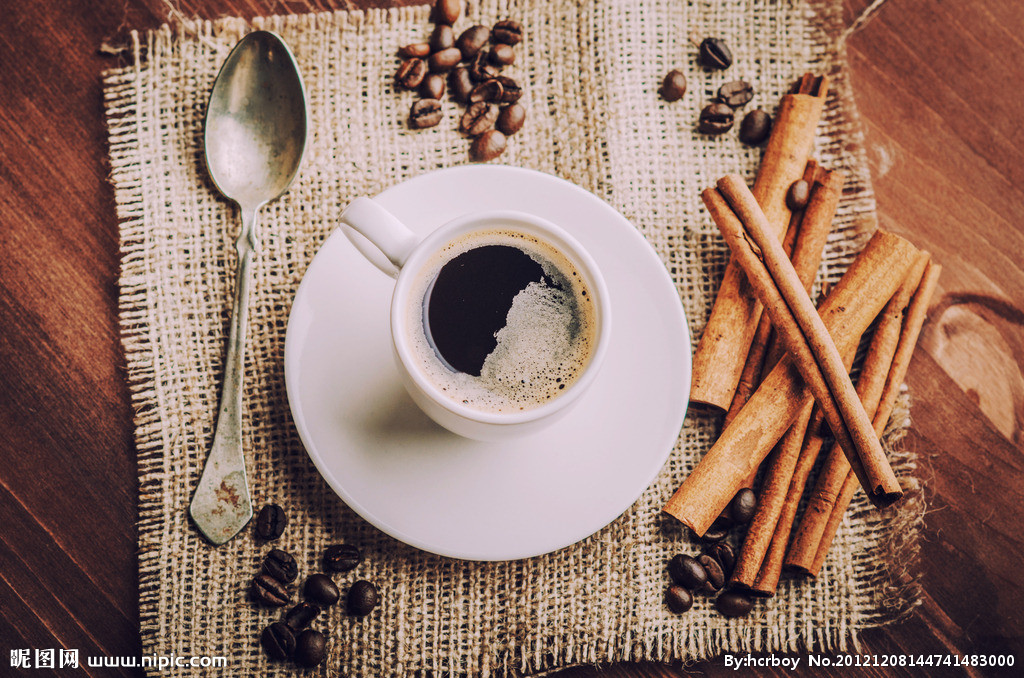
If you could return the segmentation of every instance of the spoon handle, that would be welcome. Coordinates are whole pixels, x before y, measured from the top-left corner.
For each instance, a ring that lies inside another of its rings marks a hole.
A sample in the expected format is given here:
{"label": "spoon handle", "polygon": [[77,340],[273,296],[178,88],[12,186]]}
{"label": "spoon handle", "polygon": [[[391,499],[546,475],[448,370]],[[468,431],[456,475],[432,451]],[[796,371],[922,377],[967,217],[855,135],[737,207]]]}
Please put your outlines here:
{"label": "spoon handle", "polygon": [[214,437],[209,455],[190,507],[190,513],[200,531],[214,544],[220,545],[238,533],[250,520],[253,512],[247,480],[242,445],[242,388],[250,290],[250,270],[257,244],[256,223],[257,208],[241,207],[242,229],[236,244],[238,263],[232,317],[220,404]]}

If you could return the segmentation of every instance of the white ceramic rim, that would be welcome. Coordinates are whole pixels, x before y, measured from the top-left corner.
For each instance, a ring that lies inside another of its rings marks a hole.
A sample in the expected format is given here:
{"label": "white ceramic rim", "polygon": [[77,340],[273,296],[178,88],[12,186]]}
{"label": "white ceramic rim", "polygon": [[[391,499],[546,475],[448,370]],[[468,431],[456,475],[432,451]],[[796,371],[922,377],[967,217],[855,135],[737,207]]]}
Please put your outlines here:
{"label": "white ceramic rim", "polygon": [[[546,418],[569,406],[581,396],[597,376],[606,353],[611,329],[611,310],[606,284],[595,261],[579,242],[563,229],[550,221],[526,212],[509,210],[498,210],[468,214],[448,222],[426,236],[416,247],[402,267],[393,292],[390,314],[391,336],[395,352],[405,371],[421,391],[440,407],[464,419],[490,425],[515,426]],[[596,315],[595,347],[583,372],[565,391],[547,403],[530,409],[516,412],[486,412],[455,401],[427,378],[409,347],[406,318],[409,294],[423,265],[449,242],[465,234],[492,229],[521,231],[538,237],[569,259],[577,268],[591,292]]]}

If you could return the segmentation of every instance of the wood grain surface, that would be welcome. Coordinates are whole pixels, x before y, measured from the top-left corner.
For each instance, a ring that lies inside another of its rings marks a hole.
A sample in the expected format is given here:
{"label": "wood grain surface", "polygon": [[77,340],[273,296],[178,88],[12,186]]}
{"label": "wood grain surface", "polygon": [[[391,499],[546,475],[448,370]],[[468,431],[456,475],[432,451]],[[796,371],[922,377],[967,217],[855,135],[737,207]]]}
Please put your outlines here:
{"label": "wood grain surface", "polygon": [[[79,648],[81,655],[139,655],[134,519],[137,488],[131,413],[117,323],[118,233],[106,151],[100,72],[117,64],[119,56],[100,53],[100,45],[124,43],[128,30],[154,28],[175,12],[191,17],[245,16],[358,7],[375,2],[337,0],[26,0],[4,3],[0,33],[0,469],[0,675],[47,675],[47,670],[9,668],[11,648]],[[1024,3],[1013,0],[891,0],[882,3],[848,40],[851,76],[863,121],[881,223],[934,253],[945,271],[908,378],[914,399],[912,431],[906,443],[918,452],[930,504],[918,566],[908,574],[923,586],[923,602],[908,621],[861,634],[862,654],[1014,654],[1018,665],[1007,676],[1024,673],[1024,500],[1024,94]],[[704,675],[737,675],[717,658],[688,666],[644,664],[573,668],[557,674],[563,678]],[[738,675],[985,675],[988,669],[809,669],[803,653],[800,671],[768,667]],[[846,23],[852,25],[871,1],[846,0]],[[82,668],[73,675],[134,676],[138,671]]]}

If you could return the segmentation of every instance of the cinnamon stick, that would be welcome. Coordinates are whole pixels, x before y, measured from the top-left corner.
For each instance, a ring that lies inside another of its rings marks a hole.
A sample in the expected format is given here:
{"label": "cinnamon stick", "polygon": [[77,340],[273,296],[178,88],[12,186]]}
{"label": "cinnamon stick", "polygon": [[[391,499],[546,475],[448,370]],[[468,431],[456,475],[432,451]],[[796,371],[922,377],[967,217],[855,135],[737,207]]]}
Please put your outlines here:
{"label": "cinnamon stick", "polygon": [[905,378],[922,328],[927,316],[928,306],[936,288],[943,267],[930,260],[913,299],[907,310],[899,341],[880,401],[878,415],[880,419],[879,434],[883,431],[891,415],[898,395]]}
{"label": "cinnamon stick", "polygon": [[[934,292],[942,268],[938,264],[930,263],[911,307],[908,311],[905,325],[906,335],[901,334],[900,345],[894,358],[878,410],[879,431],[883,431],[889,420],[901,385],[905,378],[909,363],[927,313],[927,307]],[[848,477],[841,490],[831,513],[811,567],[811,572],[815,577],[819,573],[844,515],[857,489],[857,485]]]}
{"label": "cinnamon stick", "polygon": [[[868,414],[873,416],[877,408],[898,336],[903,311],[921,277],[929,256],[922,252],[909,272],[905,281],[881,314],[858,379],[857,392]],[[750,588],[754,593],[764,596],[774,595],[785,564],[788,545],[799,503],[814,463],[823,446],[824,437],[819,423],[810,425],[804,447],[794,470],[786,498],[759,573]],[[842,452],[833,445],[829,459],[824,466],[823,476],[828,476],[830,464],[839,463],[846,474],[842,481],[855,489],[859,484]],[[889,332],[887,323],[896,318],[895,333]]]}
{"label": "cinnamon stick", "polygon": [[[921,252],[900,288],[881,313],[865,359],[861,375],[858,381],[858,392],[864,394],[866,407],[877,409],[897,347],[903,324],[903,319],[928,263],[928,254]],[[786,565],[801,571],[809,570],[834,507],[851,469],[840,451],[833,448],[828,454],[815,488],[810,496],[803,520],[795,535],[786,560]]]}
{"label": "cinnamon stick", "polygon": [[[858,379],[857,392],[868,414],[874,415],[879,402],[898,336],[903,312],[921,277],[928,259],[927,253],[920,253],[903,284],[887,305],[880,316]],[[755,581],[749,585],[751,592],[763,596],[774,595],[785,564],[789,539],[792,532],[800,500],[805,488],[809,475],[825,441],[819,421],[810,423],[801,453],[794,469],[786,497],[776,523],[774,532]],[[850,472],[849,465],[841,451],[835,453],[848,473],[854,488],[859,486],[855,476]],[[847,368],[852,361],[853,354],[847,354]],[[896,332],[888,331],[894,325]]]}
{"label": "cinnamon stick", "polygon": [[814,409],[814,400],[809,400],[804,403],[793,424],[786,432],[769,457],[767,468],[759,491],[756,511],[750,523],[729,583],[752,590],[775,530],[775,525],[789,486],[789,478],[792,474]]}
{"label": "cinnamon stick", "polygon": [[[922,253],[906,280],[880,317],[865,360],[858,387],[865,392],[867,398],[874,398],[873,428],[880,436],[888,421],[926,314],[927,305],[933,292],[941,267],[931,262],[927,253]],[[816,576],[857,486],[850,478],[851,474],[842,457],[834,452],[829,455],[785,559],[785,566],[796,571]]]}
{"label": "cinnamon stick", "polygon": [[822,259],[824,249],[841,196],[846,177],[843,172],[836,170],[822,170],[812,185],[809,199],[802,216],[800,229],[792,249],[791,258],[794,270],[809,295]]}
{"label": "cinnamon stick", "polygon": [[[763,309],[750,290],[742,271],[734,260],[730,258],[710,316],[693,359],[690,400],[692,406],[727,411],[732,401]],[[754,195],[764,211],[772,232],[777,239],[782,239],[791,214],[784,198],[791,184],[802,177],[828,90],[828,76],[814,78],[808,75],[802,81],[798,92],[784,96],[780,104],[754,187]]]}
{"label": "cinnamon stick", "polygon": [[[814,159],[807,162],[802,179],[812,186],[807,208],[793,212],[783,243],[783,249],[790,258],[809,292],[814,280],[834,212],[835,205],[826,222],[812,220],[804,227],[804,214],[816,204],[832,198],[833,183],[838,181],[838,190],[835,195],[836,206],[844,177],[841,173],[836,174],[823,169]],[[762,313],[735,392],[732,401],[723,421],[723,427],[727,427],[759,384],[764,372],[774,366],[778,359],[765,361],[773,334],[770,317]],[[823,226],[824,232],[816,259],[807,255],[814,252],[814,247],[803,246],[803,259],[792,256],[798,244],[808,240],[817,240]],[[822,184],[827,177],[830,185],[826,190]],[[804,272],[811,268],[809,276]]]}
{"label": "cinnamon stick", "polygon": [[[824,249],[841,196],[846,176],[837,169],[823,174],[812,187],[809,199],[803,215],[801,229],[802,234],[795,244],[792,254],[793,266],[809,295],[822,259]],[[778,362],[785,350],[781,343],[776,339],[769,347],[764,364],[771,366]]]}
{"label": "cinnamon stick", "polygon": [[[812,186],[807,208],[793,211],[783,244],[783,250],[792,260],[795,268],[809,294],[817,271],[845,177],[842,173],[826,171],[812,158],[807,164],[802,178]],[[775,345],[774,334],[769,315],[762,313],[741,377],[729,409],[721,425],[726,428],[760,383],[764,373],[774,367],[782,355],[769,356],[769,349]],[[744,487],[753,488],[758,471],[756,467],[744,482]],[[814,216],[805,222],[804,215],[808,210]],[[831,205],[831,211],[820,208],[822,204]]]}
{"label": "cinnamon stick", "polygon": [[[789,427],[811,394],[788,356],[772,369],[733,421],[663,508],[665,512],[681,521],[699,535],[703,535],[732,498],[748,475],[756,468]],[[878,230],[822,304],[819,312],[840,352],[856,342],[902,282],[917,250],[912,244],[901,237]]]}
{"label": "cinnamon stick", "polygon": [[[756,292],[769,313],[779,336],[821,408],[834,435],[872,501],[881,506],[889,505],[902,497],[902,490],[889,464],[847,372],[840,354],[791,264],[767,229],[763,214],[752,194],[738,175],[728,175],[718,181],[718,190],[730,204],[738,218],[716,221]],[[708,201],[714,197],[706,192]]]}
{"label": "cinnamon stick", "polygon": [[[816,409],[808,426],[801,451],[792,475],[788,491],[766,554],[763,559],[760,570],[754,582],[750,587],[751,591],[761,596],[768,597],[775,595],[784,564],[784,559],[790,535],[801,497],[810,473],[825,441],[821,431],[823,419],[821,412]],[[855,484],[859,486],[855,476],[851,474]]]}
{"label": "cinnamon stick", "polygon": [[847,509],[858,489],[858,485],[852,473],[848,474],[837,494],[834,506],[829,514],[811,564],[804,574],[815,577],[819,573]]}
{"label": "cinnamon stick", "polygon": [[[820,440],[818,432],[821,420],[820,411],[815,409],[814,426],[809,426],[813,403],[808,403],[771,454],[759,494],[757,509],[750,523],[730,582],[758,595],[774,595],[775,585],[758,587],[757,583],[765,581],[760,575],[777,529],[777,525],[786,510],[790,495],[791,482],[799,462],[805,463],[810,439]],[[789,244],[794,268],[807,293],[811,290],[840,197],[845,176],[841,173],[822,170],[813,177],[814,183],[806,209],[800,215],[799,231],[793,239],[789,232],[783,248]],[[847,371],[853,358],[853,352],[848,352],[845,362]],[[819,441],[814,451],[815,459],[820,448]],[[778,358],[765,364],[774,366]],[[768,315],[762,316],[762,324]],[[797,497],[803,488],[801,484]]]}
{"label": "cinnamon stick", "polygon": [[[767,597],[774,595],[791,526],[786,524],[785,518],[794,496],[798,503],[804,485],[796,479],[802,475],[805,483],[808,461],[812,465],[822,444],[821,432],[822,412],[811,399],[777,447],[762,485],[755,514],[749,526],[730,582],[747,589],[750,594]],[[855,350],[848,349],[844,358],[844,366],[848,371],[855,356]],[[782,539],[782,553],[772,553],[779,539]],[[778,573],[772,576],[771,571],[778,566]],[[794,480],[800,488],[794,488]]]}

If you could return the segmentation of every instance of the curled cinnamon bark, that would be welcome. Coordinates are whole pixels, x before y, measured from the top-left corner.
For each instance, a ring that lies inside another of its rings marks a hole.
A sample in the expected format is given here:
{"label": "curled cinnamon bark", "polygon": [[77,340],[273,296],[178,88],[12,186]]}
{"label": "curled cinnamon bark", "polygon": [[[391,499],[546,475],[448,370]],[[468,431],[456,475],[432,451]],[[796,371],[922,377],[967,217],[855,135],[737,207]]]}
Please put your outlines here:
{"label": "curled cinnamon bark", "polygon": [[[866,358],[857,391],[863,391],[868,405],[874,399],[873,427],[879,435],[885,428],[909,365],[910,359],[926,315],[927,307],[935,288],[941,267],[931,261],[927,253],[922,253],[898,292],[889,303],[880,318]],[[786,568],[816,577],[857,486],[843,456],[834,451],[829,454],[784,561]]]}
{"label": "curled cinnamon bark", "polygon": [[836,438],[873,502],[882,506],[891,504],[902,496],[902,490],[886,458],[843,363],[840,353],[815,309],[792,265],[768,230],[764,216],[752,194],[738,175],[728,175],[718,181],[718,190],[730,205],[737,218],[717,222],[737,260],[742,266],[754,290],[770,315],[778,335],[814,396]]}
{"label": "curled cinnamon bark", "polygon": [[[733,259],[728,264],[712,311],[694,356],[690,397],[692,406],[727,412],[737,388],[763,309],[751,292],[743,273]],[[781,241],[792,213],[784,200],[789,187],[803,175],[829,88],[829,77],[806,74],[801,80],[795,92],[784,96],[780,104],[753,190],[756,199],[764,211],[775,238]]]}
{"label": "curled cinnamon bark", "polygon": [[[803,210],[793,212],[783,243],[783,249],[793,262],[794,267],[809,294],[822,256],[823,250],[839,200],[845,176],[840,172],[831,172],[821,168],[814,159],[808,161],[803,177],[813,188],[807,207]],[[770,318],[767,314],[762,314],[749,351],[732,401],[723,421],[723,427],[728,425],[759,384],[762,376],[776,364],[781,354],[769,358],[769,347],[773,345],[773,333]]]}
{"label": "curled cinnamon bark", "polygon": [[[662,510],[682,522],[699,535],[703,535],[733,497],[744,481],[763,459],[791,425],[806,400],[812,396],[788,355],[775,366],[690,475],[668,501]],[[847,349],[857,341],[899,286],[918,250],[904,238],[878,230],[822,304],[818,312],[840,351]],[[736,219],[723,198],[708,205],[715,221],[726,216],[719,213],[722,208]]]}

